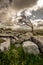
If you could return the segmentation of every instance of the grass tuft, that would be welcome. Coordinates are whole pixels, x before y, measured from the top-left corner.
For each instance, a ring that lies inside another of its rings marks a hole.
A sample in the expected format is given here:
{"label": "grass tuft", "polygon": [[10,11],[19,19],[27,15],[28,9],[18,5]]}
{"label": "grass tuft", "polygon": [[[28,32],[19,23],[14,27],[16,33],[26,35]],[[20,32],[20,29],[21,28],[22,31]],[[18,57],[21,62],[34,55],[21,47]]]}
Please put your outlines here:
{"label": "grass tuft", "polygon": [[43,55],[35,55],[37,56],[30,54],[25,54],[23,50],[22,46],[21,46],[17,48],[13,45],[11,45],[10,50],[0,53],[0,65],[43,65]]}

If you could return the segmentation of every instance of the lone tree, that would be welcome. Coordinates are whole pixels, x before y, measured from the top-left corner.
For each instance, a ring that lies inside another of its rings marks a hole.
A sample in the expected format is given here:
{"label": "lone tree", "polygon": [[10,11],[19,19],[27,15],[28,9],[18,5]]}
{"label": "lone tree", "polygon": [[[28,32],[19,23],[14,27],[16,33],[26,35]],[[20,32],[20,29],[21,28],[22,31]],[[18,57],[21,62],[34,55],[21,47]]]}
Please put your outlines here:
{"label": "lone tree", "polygon": [[18,20],[20,24],[21,23],[26,23],[24,24],[32,28],[32,34],[33,32],[33,25],[31,21],[30,22],[30,18],[28,21],[26,16],[25,13],[26,10],[25,10],[21,12],[21,17],[20,15],[21,19]]}

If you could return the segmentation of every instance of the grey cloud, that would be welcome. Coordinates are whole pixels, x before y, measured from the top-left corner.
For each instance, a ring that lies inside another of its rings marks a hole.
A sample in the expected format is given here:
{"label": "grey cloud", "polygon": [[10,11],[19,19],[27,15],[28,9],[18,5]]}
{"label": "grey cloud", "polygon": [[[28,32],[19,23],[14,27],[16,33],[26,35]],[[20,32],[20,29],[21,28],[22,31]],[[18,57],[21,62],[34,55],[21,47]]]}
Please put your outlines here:
{"label": "grey cloud", "polygon": [[9,0],[0,0],[0,9],[6,7],[8,7],[9,3]]}
{"label": "grey cloud", "polygon": [[[31,13],[33,14],[30,16],[30,19],[34,20],[37,19],[42,19],[43,21],[43,8],[41,9],[36,10],[38,11],[34,11],[34,9]],[[34,18],[34,16],[35,16],[35,17]]]}
{"label": "grey cloud", "polygon": [[10,5],[11,6],[12,6],[17,9],[21,9],[24,8],[29,7],[35,4],[37,0],[0,0],[0,7],[6,7]]}
{"label": "grey cloud", "polygon": [[12,3],[15,8],[20,9],[24,8],[29,7],[35,4],[37,0],[13,0]]}

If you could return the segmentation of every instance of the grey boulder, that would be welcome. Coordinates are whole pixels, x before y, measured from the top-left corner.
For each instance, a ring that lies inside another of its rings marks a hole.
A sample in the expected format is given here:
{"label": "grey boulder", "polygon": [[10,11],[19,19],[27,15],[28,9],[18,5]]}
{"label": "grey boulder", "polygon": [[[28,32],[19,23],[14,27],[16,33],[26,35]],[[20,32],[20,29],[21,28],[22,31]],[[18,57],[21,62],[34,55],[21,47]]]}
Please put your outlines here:
{"label": "grey boulder", "polygon": [[27,41],[23,42],[23,48],[24,52],[30,54],[34,54],[35,55],[40,53],[37,45],[30,41]]}

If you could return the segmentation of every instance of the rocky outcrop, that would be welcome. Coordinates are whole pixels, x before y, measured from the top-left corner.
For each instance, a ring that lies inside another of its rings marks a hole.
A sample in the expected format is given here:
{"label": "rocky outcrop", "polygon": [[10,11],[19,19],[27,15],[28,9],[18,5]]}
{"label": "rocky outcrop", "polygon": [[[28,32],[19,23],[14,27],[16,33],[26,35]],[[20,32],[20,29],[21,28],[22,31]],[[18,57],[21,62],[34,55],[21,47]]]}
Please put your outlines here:
{"label": "rocky outcrop", "polygon": [[30,39],[32,35],[32,33],[30,32],[23,32],[25,33],[21,32],[23,33],[19,32],[18,34],[18,32],[14,34],[14,38],[16,39],[12,39],[11,42],[15,44],[16,43],[21,43],[25,41]]}
{"label": "rocky outcrop", "polygon": [[[0,44],[0,49],[2,52],[9,49],[10,48],[10,44],[12,44],[15,45],[15,47],[17,47],[17,48],[20,47],[22,45],[23,49],[25,53],[28,53],[29,54],[30,53],[30,54],[35,54],[35,55],[40,53],[43,54],[43,37],[41,36],[41,37],[38,36],[38,37],[37,36],[33,36],[31,32],[14,32],[13,35],[10,36],[10,37],[2,36],[5,41],[4,42]],[[1,37],[0,37],[1,38]],[[4,38],[5,37],[5,38]],[[38,37],[39,37],[39,38]],[[40,39],[41,38],[41,39]],[[40,52],[39,52],[40,51]]]}

